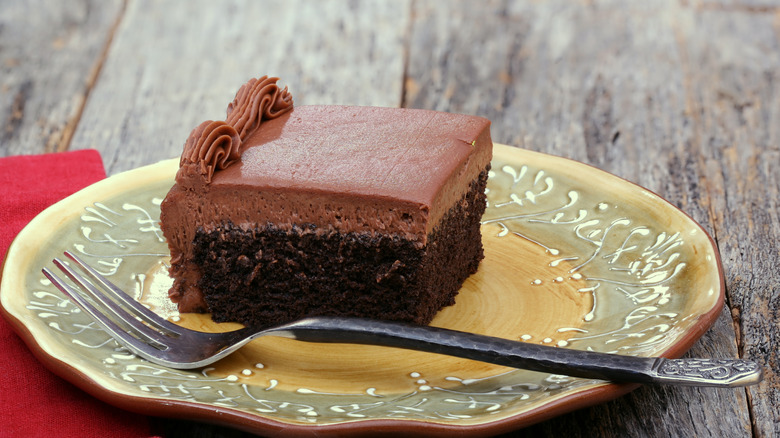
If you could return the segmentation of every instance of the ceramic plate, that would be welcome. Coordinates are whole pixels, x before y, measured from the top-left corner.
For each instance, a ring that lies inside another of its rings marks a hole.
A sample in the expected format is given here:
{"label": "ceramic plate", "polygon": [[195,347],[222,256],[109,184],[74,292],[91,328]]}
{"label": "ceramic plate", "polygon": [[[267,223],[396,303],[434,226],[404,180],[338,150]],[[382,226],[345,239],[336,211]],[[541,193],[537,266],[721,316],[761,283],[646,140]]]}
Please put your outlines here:
{"label": "ceramic plate", "polygon": [[[483,435],[503,432],[622,395],[636,386],[512,369],[444,356],[379,347],[306,343],[280,338],[262,338],[213,366],[193,371],[172,370],[146,362],[120,347],[41,276],[40,269],[65,250],[72,250],[151,308],[181,325],[208,330],[226,330],[235,326],[213,324],[206,315],[179,314],[166,300],[168,251],[158,225],[159,205],[171,185],[179,160],[170,160],[108,178],[47,209],[24,229],[9,250],[1,284],[3,312],[46,366],[105,401],[138,412],[216,422],[266,435],[345,434],[381,431],[435,435]],[[649,191],[582,163],[496,144],[488,186],[488,207],[482,222],[486,256],[478,273],[467,280],[454,305],[439,312],[434,325],[553,346],[641,356],[680,356],[710,326],[721,309],[724,290],[718,254],[707,234],[690,218]]]}

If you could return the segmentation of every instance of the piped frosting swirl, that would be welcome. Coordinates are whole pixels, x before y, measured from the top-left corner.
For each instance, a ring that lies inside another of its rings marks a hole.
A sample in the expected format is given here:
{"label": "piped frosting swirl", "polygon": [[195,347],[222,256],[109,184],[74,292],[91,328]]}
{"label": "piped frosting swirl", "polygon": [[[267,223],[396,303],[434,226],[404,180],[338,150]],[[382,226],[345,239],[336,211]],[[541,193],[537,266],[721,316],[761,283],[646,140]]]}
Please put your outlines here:
{"label": "piped frosting swirl", "polygon": [[186,185],[194,177],[208,185],[211,181],[215,172],[226,168],[240,159],[243,142],[260,127],[262,121],[276,118],[293,108],[293,99],[287,88],[281,89],[276,83],[279,78],[264,76],[258,79],[252,79],[241,87],[227,109],[227,117],[225,121],[205,121],[192,131],[185,144],[180,163],[180,169],[177,174],[176,181]]}
{"label": "piped frosting swirl", "polygon": [[292,97],[286,87],[281,91],[276,84],[277,78],[270,78],[266,76],[259,79],[252,79],[241,87],[237,93],[235,99],[228,105],[226,122],[237,130],[242,140],[256,129],[262,121],[275,118],[291,109],[293,105]]}
{"label": "piped frosting swirl", "polygon": [[240,158],[240,151],[241,139],[235,128],[223,121],[205,121],[195,128],[185,144],[183,153],[180,162],[180,168],[191,163],[198,166],[199,174],[204,175],[207,183],[211,183],[211,178],[216,170],[224,169]]}

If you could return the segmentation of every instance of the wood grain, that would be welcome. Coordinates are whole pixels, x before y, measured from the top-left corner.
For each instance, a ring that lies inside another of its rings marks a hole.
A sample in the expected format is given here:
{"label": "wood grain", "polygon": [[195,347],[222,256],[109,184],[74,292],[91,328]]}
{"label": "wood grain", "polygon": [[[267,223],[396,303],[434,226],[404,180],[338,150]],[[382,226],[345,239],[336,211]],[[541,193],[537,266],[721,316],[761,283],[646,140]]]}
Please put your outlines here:
{"label": "wood grain", "polygon": [[65,149],[79,119],[86,97],[95,80],[102,61],[102,54],[110,40],[113,27],[121,15],[122,4],[119,0],[101,1],[61,2],[40,0],[14,0],[2,2],[0,9],[0,156],[49,152]]}
{"label": "wood grain", "polygon": [[[700,180],[701,206],[710,210],[714,236],[720,249],[725,267],[730,309],[739,332],[737,338],[740,353],[765,364],[765,381],[759,386],[748,388],[755,436],[767,437],[780,436],[780,388],[778,346],[780,339],[780,284],[777,267],[780,263],[780,223],[778,203],[780,192],[780,173],[777,169],[780,157],[780,10],[770,9],[765,12],[752,10],[735,14],[717,10],[706,10],[696,15],[689,34],[680,33],[680,46],[686,53],[686,73],[688,80],[686,100],[691,122],[689,126]],[[711,43],[704,43],[694,32],[713,35]]]}

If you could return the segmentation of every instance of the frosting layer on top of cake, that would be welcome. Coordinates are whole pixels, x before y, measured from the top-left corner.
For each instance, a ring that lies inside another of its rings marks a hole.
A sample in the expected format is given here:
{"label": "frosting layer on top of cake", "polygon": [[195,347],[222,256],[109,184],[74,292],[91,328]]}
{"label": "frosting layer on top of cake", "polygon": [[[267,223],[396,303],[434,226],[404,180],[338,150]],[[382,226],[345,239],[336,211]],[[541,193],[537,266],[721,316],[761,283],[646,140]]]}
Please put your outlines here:
{"label": "frosting layer on top of cake", "polygon": [[207,230],[227,220],[246,229],[270,223],[283,229],[312,224],[320,232],[352,232],[394,234],[423,244],[443,214],[464,195],[466,188],[490,162],[492,149],[488,120],[480,117],[413,109],[337,106],[301,106],[265,122],[243,141],[239,161],[214,173],[209,182],[196,174],[180,173],[167,201],[176,203],[178,208],[168,208],[164,223],[184,221],[192,233],[198,225]]}
{"label": "frosting layer on top of cake", "polygon": [[[492,147],[489,136],[489,121],[477,117],[422,110],[368,107],[324,106],[302,106],[277,119],[267,122],[247,140],[240,164],[218,174],[212,188],[239,186],[250,187],[284,198],[293,193],[302,194],[305,199],[321,199],[337,212],[340,203],[342,223],[334,226],[342,232],[376,229],[403,234],[428,233],[455,200],[462,197],[468,185],[485,167],[490,160]],[[317,225],[334,224],[334,218],[319,208],[303,221]],[[378,220],[394,212],[398,213],[398,220]],[[295,204],[303,214],[307,209],[306,201]],[[363,211],[351,213],[345,209],[347,205]]]}

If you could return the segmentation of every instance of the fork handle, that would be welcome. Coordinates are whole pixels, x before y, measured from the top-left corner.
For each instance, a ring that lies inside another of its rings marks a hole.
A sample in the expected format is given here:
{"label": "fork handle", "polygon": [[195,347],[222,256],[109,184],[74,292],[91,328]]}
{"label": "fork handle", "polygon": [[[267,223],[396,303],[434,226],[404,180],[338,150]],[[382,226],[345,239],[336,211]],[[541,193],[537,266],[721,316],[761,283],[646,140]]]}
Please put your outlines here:
{"label": "fork handle", "polygon": [[324,343],[342,343],[376,345],[430,352],[465,358],[505,366],[549,373],[627,383],[666,384],[725,387],[746,386],[760,382],[762,378],[761,368],[754,362],[740,359],[674,359],[627,356],[546,346],[428,326],[420,326],[401,323],[351,318],[311,317],[283,326],[282,330],[289,336],[302,341]]}

